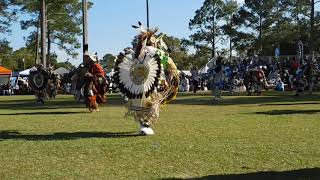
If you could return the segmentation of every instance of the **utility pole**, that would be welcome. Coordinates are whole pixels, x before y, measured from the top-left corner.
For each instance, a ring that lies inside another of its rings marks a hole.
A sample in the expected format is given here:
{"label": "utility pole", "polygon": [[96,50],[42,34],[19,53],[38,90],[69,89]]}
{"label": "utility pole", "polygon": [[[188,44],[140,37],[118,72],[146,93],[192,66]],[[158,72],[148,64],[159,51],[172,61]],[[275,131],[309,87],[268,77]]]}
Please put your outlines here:
{"label": "utility pole", "polygon": [[146,0],[146,4],[147,14],[147,28],[149,29],[150,26],[149,21],[149,0]]}
{"label": "utility pole", "polygon": [[41,30],[41,47],[42,63],[44,68],[47,68],[46,59],[46,28],[47,30],[46,24],[47,26],[46,17],[46,5],[45,0],[42,0],[41,3],[41,27],[42,25]]}
{"label": "utility pole", "polygon": [[84,54],[88,52],[88,24],[87,9],[88,7],[87,0],[82,0],[82,5],[83,19],[82,17],[83,23],[83,61],[84,59]]}
{"label": "utility pole", "polygon": [[25,58],[22,59],[23,65],[23,70],[25,70]]}

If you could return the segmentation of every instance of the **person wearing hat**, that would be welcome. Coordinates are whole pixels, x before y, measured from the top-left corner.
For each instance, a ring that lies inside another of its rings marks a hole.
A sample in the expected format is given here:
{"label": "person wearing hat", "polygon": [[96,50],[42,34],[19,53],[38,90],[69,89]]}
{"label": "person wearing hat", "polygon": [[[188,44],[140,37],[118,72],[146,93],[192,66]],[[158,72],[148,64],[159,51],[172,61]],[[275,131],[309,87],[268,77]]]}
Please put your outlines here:
{"label": "person wearing hat", "polygon": [[88,73],[85,74],[85,89],[86,93],[85,93],[87,105],[90,111],[99,111],[98,106],[98,104],[106,103],[105,96],[107,84],[105,77],[105,72],[102,67],[98,62],[98,59],[96,55],[92,56],[88,54],[85,54],[84,59],[84,64],[88,69]]}

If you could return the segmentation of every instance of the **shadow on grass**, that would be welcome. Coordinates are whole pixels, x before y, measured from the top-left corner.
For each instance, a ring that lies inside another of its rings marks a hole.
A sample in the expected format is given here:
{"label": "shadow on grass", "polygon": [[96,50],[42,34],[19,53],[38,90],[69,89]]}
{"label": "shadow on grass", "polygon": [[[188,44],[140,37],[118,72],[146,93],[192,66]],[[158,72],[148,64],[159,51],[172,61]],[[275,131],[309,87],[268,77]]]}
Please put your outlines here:
{"label": "shadow on grass", "polygon": [[[206,92],[207,93],[199,93],[195,94],[191,93],[179,93],[177,99],[171,102],[170,104],[189,105],[225,106],[232,105],[253,105],[269,106],[280,105],[294,105],[313,104],[320,104],[320,95],[316,94],[311,96],[307,96],[297,97],[290,95],[286,94],[282,94],[271,92],[264,94],[264,96],[224,96],[223,101],[213,102],[213,98],[210,93]],[[37,105],[34,99],[21,100],[22,99],[4,100],[0,100],[0,109],[19,110],[51,109],[72,108],[85,108],[85,104],[74,101],[72,96],[57,97],[59,98],[52,100],[47,100],[44,105]],[[107,100],[106,104],[102,104],[101,107],[123,106],[124,102],[119,94],[112,94],[107,96]],[[306,101],[313,101],[311,102],[304,102]],[[240,95],[239,93],[234,95]]]}
{"label": "shadow on grass", "polygon": [[[277,172],[273,171],[263,172],[257,172],[244,174],[240,174],[214,175],[202,177],[192,178],[184,178],[182,179],[203,180],[254,180],[286,180],[284,179],[297,180],[305,179],[312,180],[319,180],[320,178],[320,168],[312,168],[308,169],[302,169],[289,171]],[[169,178],[167,179],[180,180],[180,178],[179,178]]]}
{"label": "shadow on grass", "polygon": [[[287,96],[284,95],[280,96],[250,96],[252,97],[243,96],[231,97],[233,98],[226,97],[222,100],[217,102],[213,102],[213,97],[209,95],[205,96],[201,96],[195,98],[186,96],[178,97],[174,102],[173,100],[172,104],[189,105],[211,105],[218,106],[239,105],[251,105],[253,104],[262,106],[265,105],[275,106],[279,104],[276,103],[280,103],[280,105],[300,105],[305,103],[306,104],[320,104],[320,102],[313,102],[316,101],[320,101],[320,96],[318,95],[301,97]],[[312,102],[304,102],[306,101],[314,101]]]}
{"label": "shadow on grass", "polygon": [[86,106],[84,104],[76,103],[78,102],[68,100],[64,101],[49,101],[51,100],[46,101],[44,105],[42,105],[36,104],[35,100],[18,100],[16,101],[0,102],[0,109],[17,110],[27,110],[46,109],[59,109],[64,108],[62,109],[69,108],[81,108]]}
{"label": "shadow on grass", "polygon": [[253,114],[266,115],[284,115],[301,114],[315,114],[320,113],[320,110],[270,110],[272,111],[260,112],[256,112]]}
{"label": "shadow on grass", "polygon": [[[30,99],[30,98],[25,100],[21,99],[7,100],[1,100],[0,103],[0,109],[17,110],[26,110],[47,109],[63,109],[70,108],[74,109],[79,108],[86,108],[86,106],[84,102],[78,102],[74,100],[73,100],[72,96],[59,98],[59,95],[57,99],[47,100],[46,99],[45,104],[41,105],[37,104],[36,103],[35,99]],[[119,95],[113,95],[109,97],[111,98],[107,98],[107,103],[105,104],[101,104],[102,108],[104,106],[121,106],[125,103],[121,99]]]}
{"label": "shadow on grass", "polygon": [[66,140],[73,140],[91,138],[125,138],[141,136],[135,131],[133,132],[71,132],[73,133],[65,132],[59,132],[51,134],[21,134],[20,132],[16,131],[0,131],[0,141],[9,140],[17,140],[38,141],[45,141]]}
{"label": "shadow on grass", "polygon": [[87,112],[81,111],[83,112],[30,112],[16,113],[12,113],[0,114],[0,116],[13,115],[63,115],[78,114],[89,113]]}
{"label": "shadow on grass", "polygon": [[282,103],[272,104],[262,104],[259,106],[276,106],[274,105],[279,106],[286,106],[301,105],[316,105],[320,104],[320,102],[302,102],[300,103],[284,103],[280,104]]}

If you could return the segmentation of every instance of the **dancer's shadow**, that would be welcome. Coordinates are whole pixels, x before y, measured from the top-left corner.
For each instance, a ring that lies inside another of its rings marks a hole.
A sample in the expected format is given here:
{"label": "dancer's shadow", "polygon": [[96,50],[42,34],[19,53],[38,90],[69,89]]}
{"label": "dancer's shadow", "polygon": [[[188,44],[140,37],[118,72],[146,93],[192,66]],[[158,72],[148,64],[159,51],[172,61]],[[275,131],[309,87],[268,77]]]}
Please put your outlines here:
{"label": "dancer's shadow", "polygon": [[216,175],[212,175],[203,177],[185,178],[169,178],[167,179],[174,180],[183,180],[181,179],[188,180],[239,180],[284,180],[288,179],[293,180],[300,180],[304,179],[313,180],[319,180],[320,178],[320,168],[311,168],[309,169],[302,169],[289,171],[279,172],[272,171],[262,172],[258,172],[242,174],[236,174]]}
{"label": "dancer's shadow", "polygon": [[[260,96],[254,97],[240,96],[232,98],[230,98],[226,97],[226,98],[220,101],[213,103],[212,96],[207,95],[209,96],[203,96],[193,97],[185,96],[179,97],[174,101],[170,104],[189,105],[211,105],[220,106],[239,105],[243,106],[247,105],[272,106],[270,105],[275,106],[279,103],[281,105],[300,105],[307,104],[305,105],[312,104],[310,105],[316,104],[320,104],[319,100],[320,96],[318,95],[302,97],[296,98],[298,97],[290,96]],[[306,101],[313,101],[311,102],[304,102]]]}
{"label": "dancer's shadow", "polygon": [[70,140],[84,139],[91,138],[125,138],[141,136],[135,131],[133,132],[58,132],[51,134],[23,134],[18,131],[14,131],[8,130],[6,131],[0,131],[0,141],[9,140],[17,140],[38,141],[44,141],[42,140],[49,141]]}
{"label": "dancer's shadow", "polygon": [[75,101],[70,100],[62,101],[50,101],[44,102],[46,103],[42,105],[36,103],[35,100],[18,100],[16,101],[1,101],[0,104],[0,109],[17,110],[30,110],[49,109],[64,109],[68,108],[68,109],[72,108],[76,109],[85,107],[85,105],[83,104],[78,103]]}
{"label": "dancer's shadow", "polygon": [[89,113],[87,112],[81,111],[79,112],[30,112],[14,113],[4,113],[0,114],[0,116],[15,115],[13,116],[19,115],[17,116],[22,115],[63,115],[78,114]]}
{"label": "dancer's shadow", "polygon": [[[22,100],[24,99],[18,100],[0,100],[0,109],[17,110],[30,110],[49,109],[47,110],[56,109],[81,109],[86,108],[86,106],[84,102],[78,102],[75,100],[71,98],[71,95],[70,98],[62,99],[58,99],[60,98],[50,100],[46,100],[44,104],[37,104],[35,100],[34,99],[30,99]],[[123,106],[124,102],[120,95],[116,94],[116,95],[109,95],[105,104],[101,104],[100,106]]]}
{"label": "dancer's shadow", "polygon": [[320,110],[273,110],[269,111],[261,112],[256,112],[253,114],[266,115],[286,115],[303,114],[315,114],[320,113]]}

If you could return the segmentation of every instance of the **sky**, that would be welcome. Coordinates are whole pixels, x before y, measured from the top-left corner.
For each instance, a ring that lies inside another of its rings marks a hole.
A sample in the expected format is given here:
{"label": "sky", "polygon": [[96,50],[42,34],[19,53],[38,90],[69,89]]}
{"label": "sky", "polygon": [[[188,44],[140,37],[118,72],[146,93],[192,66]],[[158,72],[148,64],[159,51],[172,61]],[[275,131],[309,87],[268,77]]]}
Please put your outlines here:
{"label": "sky", "polygon": [[[93,54],[97,51],[99,58],[108,53],[116,55],[126,47],[130,46],[131,41],[138,32],[130,25],[135,25],[139,21],[146,25],[146,7],[145,0],[91,0],[94,4],[92,8],[89,11],[88,24],[89,52]],[[160,32],[180,38],[187,38],[193,33],[188,29],[189,20],[194,17],[195,11],[201,7],[204,1],[205,0],[149,0],[150,18],[150,27],[160,27]],[[22,32],[19,23],[13,24],[13,30],[12,34],[8,39],[15,50],[26,45],[23,37],[27,37],[27,32]],[[82,62],[82,57],[78,55],[78,58],[73,59],[55,47],[53,47],[54,51],[58,54],[58,61],[64,61],[69,60],[72,64],[77,65]],[[78,53],[81,54],[82,49],[78,49]],[[245,0],[238,0],[239,4]],[[79,37],[80,43],[83,37]]]}

